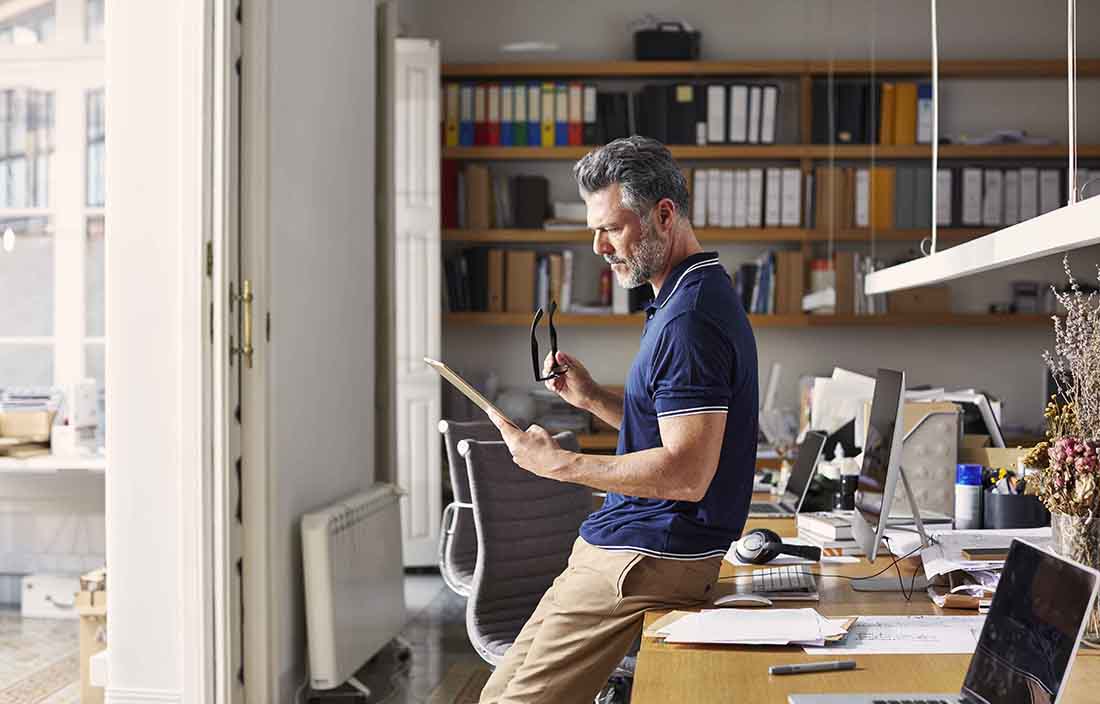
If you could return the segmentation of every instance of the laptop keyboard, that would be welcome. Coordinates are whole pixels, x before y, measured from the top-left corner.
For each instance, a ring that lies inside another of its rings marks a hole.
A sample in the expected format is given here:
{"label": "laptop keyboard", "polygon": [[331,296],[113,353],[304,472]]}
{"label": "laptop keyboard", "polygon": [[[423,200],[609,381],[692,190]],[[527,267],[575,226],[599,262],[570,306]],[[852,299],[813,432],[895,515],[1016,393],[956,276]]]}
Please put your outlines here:
{"label": "laptop keyboard", "polygon": [[752,576],[752,593],[761,594],[780,592],[802,592],[811,593],[816,591],[816,583],[812,575],[804,571],[802,567],[792,565],[753,571]]}
{"label": "laptop keyboard", "polygon": [[772,503],[766,503],[754,502],[750,504],[750,513],[767,514],[783,514],[787,513],[777,505]]}
{"label": "laptop keyboard", "polygon": [[871,704],[952,704],[952,703],[942,699],[874,699]]}

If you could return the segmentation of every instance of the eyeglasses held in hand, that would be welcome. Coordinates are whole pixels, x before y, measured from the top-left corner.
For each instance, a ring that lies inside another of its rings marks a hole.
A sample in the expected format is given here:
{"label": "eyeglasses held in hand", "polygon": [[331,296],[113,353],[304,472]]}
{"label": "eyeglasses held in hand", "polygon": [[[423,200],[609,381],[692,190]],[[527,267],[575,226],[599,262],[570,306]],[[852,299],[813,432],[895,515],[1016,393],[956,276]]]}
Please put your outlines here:
{"label": "eyeglasses held in hand", "polygon": [[547,317],[549,330],[552,357],[553,361],[548,375],[542,376],[541,371],[540,357],[536,333],[537,327],[544,314],[541,306],[536,312],[531,327],[531,339],[532,361],[535,380],[539,382],[554,379],[568,372],[568,367],[557,363],[557,356],[558,350],[556,329],[553,322],[553,316],[556,309],[556,301],[551,301]]}

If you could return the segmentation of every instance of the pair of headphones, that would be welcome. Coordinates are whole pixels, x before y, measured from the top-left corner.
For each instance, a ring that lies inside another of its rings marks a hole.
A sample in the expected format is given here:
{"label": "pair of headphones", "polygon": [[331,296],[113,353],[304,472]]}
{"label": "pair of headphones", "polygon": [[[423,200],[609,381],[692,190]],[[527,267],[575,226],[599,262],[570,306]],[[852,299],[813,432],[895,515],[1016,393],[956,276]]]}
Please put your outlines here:
{"label": "pair of headphones", "polygon": [[816,562],[820,561],[821,549],[815,546],[791,545],[785,544],[780,536],[770,529],[761,528],[752,530],[743,536],[738,542],[735,552],[738,559],[745,563],[756,564],[764,564],[783,554],[801,557]]}

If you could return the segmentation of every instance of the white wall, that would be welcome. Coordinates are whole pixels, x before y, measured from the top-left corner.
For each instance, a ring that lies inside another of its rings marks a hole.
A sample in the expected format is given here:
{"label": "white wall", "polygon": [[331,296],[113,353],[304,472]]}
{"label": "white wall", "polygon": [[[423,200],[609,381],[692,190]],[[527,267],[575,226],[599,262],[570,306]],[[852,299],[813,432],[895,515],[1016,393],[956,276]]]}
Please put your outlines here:
{"label": "white wall", "polygon": [[[673,7],[657,2],[616,2],[475,0],[459,3],[425,0],[410,0],[402,5],[402,20],[408,33],[441,39],[443,62],[611,59],[631,58],[633,49],[626,22],[647,12],[680,16],[703,31],[703,59],[785,59],[870,58],[872,27],[878,58],[930,58],[929,3],[906,0],[835,0],[831,3],[796,0],[684,0]],[[1042,351],[1052,343],[1049,327],[997,329],[859,328],[818,330],[760,329],[756,331],[762,369],[779,360],[785,371],[778,401],[786,406],[796,404],[798,375],[827,373],[834,364],[871,372],[878,366],[906,367],[913,382],[984,387],[1006,400],[1006,421],[1013,425],[1039,425],[1042,420]],[[1065,4],[1059,0],[961,0],[939,3],[940,58],[1056,58],[1065,55]],[[1066,142],[1065,80],[946,80],[942,82],[941,130],[946,134],[975,134],[998,128],[1019,127]],[[476,377],[496,367],[504,386],[531,386],[526,329],[445,326],[444,357],[457,368]],[[637,330],[586,327],[561,329],[561,348],[575,352],[607,383],[621,383],[637,346]],[[1060,260],[1053,258],[951,284],[955,311],[983,311],[989,302],[1011,300],[1011,280],[1060,281]],[[512,174],[537,170],[551,178],[551,199],[578,200],[567,162],[490,162],[494,172]],[[1100,143],[1100,120],[1092,119],[1100,106],[1100,80],[1089,80],[1079,86],[1080,141]],[[1079,56],[1100,55],[1100,3],[1078,3]],[[562,49],[553,55],[510,56],[497,51],[500,44],[520,40],[556,41]],[[718,249],[728,270],[761,252],[765,246],[719,245]],[[1099,249],[1074,254],[1078,274],[1094,279]],[[579,247],[576,258],[594,270],[597,263],[587,247]],[[487,362],[486,349],[508,351]],[[1083,164],[1100,169],[1100,162]]]}
{"label": "white wall", "polygon": [[186,0],[162,0],[155,3],[108,0],[106,38],[107,179],[111,193],[106,216],[110,230],[106,250],[106,380],[111,396],[107,409],[109,470],[106,475],[106,545],[109,571],[110,671],[108,703],[202,701],[202,694],[193,688],[196,660],[205,656],[202,619],[195,614],[204,604],[200,583],[198,494],[203,471],[201,346],[205,329],[202,307],[202,265],[204,158],[202,81],[204,5]]}
{"label": "white wall", "polygon": [[272,583],[277,689],[271,701],[287,702],[304,673],[306,638],[304,617],[299,517],[373,483],[374,472],[374,235],[375,3],[356,0],[329,0],[320,7],[312,3],[272,3],[270,85],[270,278],[272,325],[269,362],[270,462],[273,479]]}

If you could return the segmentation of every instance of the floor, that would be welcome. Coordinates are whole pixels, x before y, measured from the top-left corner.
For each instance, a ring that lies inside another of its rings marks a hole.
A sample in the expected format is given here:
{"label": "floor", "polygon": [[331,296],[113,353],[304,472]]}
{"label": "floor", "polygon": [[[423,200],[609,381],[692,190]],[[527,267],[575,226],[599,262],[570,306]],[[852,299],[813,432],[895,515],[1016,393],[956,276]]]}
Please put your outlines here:
{"label": "floor", "polygon": [[464,704],[466,698],[457,696],[463,682],[458,683],[455,692],[437,691],[449,674],[468,673],[461,680],[468,680],[470,672],[483,670],[483,662],[470,646],[465,630],[465,601],[446,588],[439,575],[407,575],[405,585],[406,605],[410,620],[401,635],[408,648],[408,658],[403,658],[399,647],[388,647],[358,673],[360,679],[373,693],[367,700],[348,690],[308,698],[311,704],[349,703],[364,704]]}
{"label": "floor", "polygon": [[[307,697],[310,704],[465,704],[474,703],[488,669],[469,644],[465,627],[465,601],[446,588],[439,575],[408,575],[404,584],[409,620],[401,635],[404,647],[392,644],[358,672],[359,679],[372,691],[367,699],[349,688]],[[80,704],[77,625],[75,621],[22,619],[17,609],[0,607],[0,704]]]}
{"label": "floor", "polygon": [[76,620],[22,619],[17,608],[3,606],[0,610],[0,701],[4,704],[80,704],[78,627]]}

